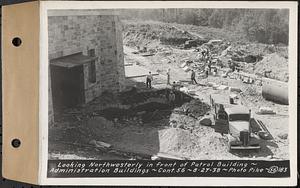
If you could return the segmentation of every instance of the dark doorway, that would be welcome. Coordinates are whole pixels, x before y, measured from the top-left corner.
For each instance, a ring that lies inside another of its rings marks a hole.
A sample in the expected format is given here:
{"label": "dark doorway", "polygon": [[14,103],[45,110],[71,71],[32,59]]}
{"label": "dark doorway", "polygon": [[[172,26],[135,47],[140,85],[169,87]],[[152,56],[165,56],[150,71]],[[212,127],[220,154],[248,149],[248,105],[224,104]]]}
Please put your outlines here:
{"label": "dark doorway", "polygon": [[84,82],[83,67],[82,65],[78,66],[71,67],[63,67],[59,66],[51,65],[51,85],[52,89],[53,107],[56,110],[60,110],[66,108],[73,107],[84,103],[85,99],[84,98]]}

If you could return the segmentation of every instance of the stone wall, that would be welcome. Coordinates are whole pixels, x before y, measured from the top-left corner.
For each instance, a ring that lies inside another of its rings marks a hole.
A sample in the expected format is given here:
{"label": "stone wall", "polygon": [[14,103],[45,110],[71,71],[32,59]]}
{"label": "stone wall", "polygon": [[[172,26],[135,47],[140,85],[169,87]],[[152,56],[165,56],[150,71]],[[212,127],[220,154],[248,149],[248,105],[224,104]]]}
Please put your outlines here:
{"label": "stone wall", "polygon": [[96,82],[92,83],[89,80],[89,64],[84,64],[84,77],[85,101],[86,103],[98,96],[104,91],[117,92],[123,89],[125,80],[124,59],[123,52],[122,27],[118,16],[112,14],[98,15],[94,13],[89,15],[89,11],[80,11],[81,14],[73,15],[69,13],[64,16],[60,11],[58,16],[52,13],[48,18],[48,44],[49,60],[81,52],[85,55],[89,55],[91,51],[94,51],[94,56],[98,57],[95,61],[96,75]]}

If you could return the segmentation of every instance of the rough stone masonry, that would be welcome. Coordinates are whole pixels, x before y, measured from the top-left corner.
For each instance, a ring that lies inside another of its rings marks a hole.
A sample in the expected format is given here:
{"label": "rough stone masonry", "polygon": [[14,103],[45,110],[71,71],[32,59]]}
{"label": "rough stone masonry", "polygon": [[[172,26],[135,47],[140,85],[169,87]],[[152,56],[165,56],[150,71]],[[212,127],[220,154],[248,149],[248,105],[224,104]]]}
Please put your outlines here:
{"label": "rough stone masonry", "polygon": [[[125,80],[124,60],[122,34],[122,27],[118,16],[111,10],[52,10],[48,12],[48,48],[49,62],[53,59],[67,56],[81,52],[84,55],[89,56],[91,52],[95,58],[96,56],[95,65],[96,81],[92,83],[88,80],[90,72],[87,64],[83,64],[84,86],[84,99],[86,103],[98,96],[104,91],[117,92],[123,89]],[[49,123],[53,123],[53,108],[50,72],[49,75]]]}

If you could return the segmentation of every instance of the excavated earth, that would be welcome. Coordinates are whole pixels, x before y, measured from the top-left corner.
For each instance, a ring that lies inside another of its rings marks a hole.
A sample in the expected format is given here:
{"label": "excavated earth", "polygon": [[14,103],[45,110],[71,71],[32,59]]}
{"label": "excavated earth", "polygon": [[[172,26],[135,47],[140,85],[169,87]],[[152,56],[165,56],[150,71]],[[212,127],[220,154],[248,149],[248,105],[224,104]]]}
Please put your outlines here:
{"label": "excavated earth", "polygon": [[[221,65],[226,69],[230,60],[234,60],[239,66],[245,69],[248,73],[260,75],[267,71],[272,70],[270,74],[271,78],[288,82],[288,57],[287,47],[276,47],[268,45],[244,42],[235,42],[238,38],[225,31],[194,26],[189,26],[177,24],[154,22],[140,22],[124,21],[124,41],[125,63],[132,63],[159,74],[154,77],[153,85],[155,89],[145,89],[144,78],[137,78],[127,79],[128,90],[119,94],[106,93],[84,106],[66,110],[56,116],[57,123],[49,129],[49,158],[56,159],[76,158],[81,159],[140,159],[147,159],[160,152],[189,159],[217,159],[221,160],[232,159],[257,159],[262,160],[289,159],[288,147],[289,143],[288,134],[289,125],[288,106],[266,101],[261,95],[261,86],[257,84],[246,84],[239,80],[210,75],[208,78],[203,77],[203,72],[199,55],[196,49],[205,47],[210,48],[214,56],[219,57]],[[214,126],[206,126],[199,123],[204,118],[212,118],[209,100],[210,95],[215,95],[228,102],[229,90],[216,88],[211,85],[219,85],[239,88],[242,92],[236,94],[239,101],[244,105],[251,109],[254,118],[261,120],[269,130],[274,139],[270,140],[261,140],[261,149],[257,151],[238,151],[228,152],[227,147],[227,137],[215,131]],[[193,94],[188,95],[181,92],[176,93],[176,97],[184,96],[184,100],[171,105],[166,98],[166,93],[169,87],[166,83],[166,72],[169,68],[171,72],[171,81],[181,82],[187,90],[192,90]],[[185,49],[182,47],[187,41],[198,40],[222,39],[222,43],[210,45],[201,44],[197,47]],[[198,85],[189,84],[190,73],[183,70],[181,65],[188,61],[195,62],[191,65],[196,71]],[[276,115],[257,115],[258,107],[269,107],[276,111]],[[111,149],[99,149],[90,143],[95,140],[111,144]],[[137,46],[146,48],[152,54],[146,57],[141,53],[137,53]]]}

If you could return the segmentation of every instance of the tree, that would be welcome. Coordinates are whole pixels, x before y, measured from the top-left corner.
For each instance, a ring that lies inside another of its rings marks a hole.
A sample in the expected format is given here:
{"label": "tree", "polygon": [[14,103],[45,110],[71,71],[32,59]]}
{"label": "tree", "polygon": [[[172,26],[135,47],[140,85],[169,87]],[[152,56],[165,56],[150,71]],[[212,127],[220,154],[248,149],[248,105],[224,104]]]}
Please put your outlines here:
{"label": "tree", "polygon": [[128,19],[132,19],[153,20],[167,22],[173,22],[185,24],[189,24],[219,28],[234,31],[239,33],[250,41],[255,41],[263,43],[279,44],[278,43],[288,44],[289,22],[289,13],[288,9],[141,9],[137,10],[131,9],[122,10],[122,17]]}

